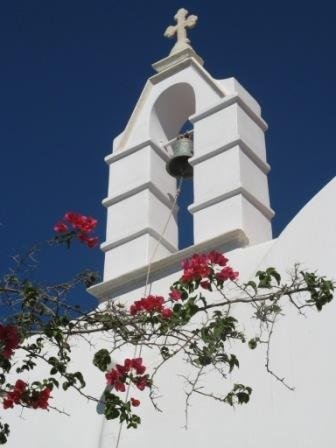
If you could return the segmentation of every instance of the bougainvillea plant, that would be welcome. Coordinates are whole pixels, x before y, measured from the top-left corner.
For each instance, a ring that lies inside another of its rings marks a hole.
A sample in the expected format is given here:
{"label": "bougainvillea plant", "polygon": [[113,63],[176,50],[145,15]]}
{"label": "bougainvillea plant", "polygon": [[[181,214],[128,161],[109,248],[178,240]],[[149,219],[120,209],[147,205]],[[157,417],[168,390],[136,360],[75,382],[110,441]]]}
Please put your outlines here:
{"label": "bougainvillea plant", "polygon": [[[238,356],[231,351],[235,343],[247,343],[251,350],[262,344],[267,344],[265,369],[286,387],[291,387],[270,369],[269,349],[275,321],[282,315],[283,307],[289,305],[302,314],[305,308],[315,308],[319,311],[333,299],[334,282],[314,273],[301,270],[295,265],[290,283],[283,283],[280,275],[273,267],[257,272],[254,279],[246,283],[239,282],[239,273],[230,266],[228,258],[214,250],[208,253],[195,254],[182,262],[182,273],[165,296],[151,295],[140,297],[129,305],[107,300],[105,306],[87,313],[67,299],[69,295],[78,284],[87,288],[97,281],[96,273],[87,271],[79,274],[72,280],[60,285],[41,285],[27,279],[27,269],[22,270],[26,257],[15,257],[16,265],[0,281],[0,302],[13,310],[0,325],[0,393],[3,412],[16,406],[44,411],[58,408],[53,398],[53,389],[61,387],[65,391],[73,389],[81,395],[102,405],[106,419],[118,419],[129,428],[135,428],[142,422],[135,411],[141,404],[141,393],[148,391],[154,407],[159,408],[153,392],[157,373],[170,359],[179,356],[194,369],[195,377],[186,379],[187,386],[186,398],[188,402],[192,394],[205,395],[232,406],[249,402],[252,391],[250,386],[237,383],[224,395],[217,394],[216,390],[207,392],[197,386],[200,376],[215,368],[225,383],[229,374],[239,367]],[[103,398],[86,394],[85,372],[71,370],[72,353],[70,349],[72,338],[91,333],[111,336],[111,344],[94,353],[92,362],[101,372]],[[69,248],[76,239],[90,249],[98,246],[98,239],[94,234],[97,221],[93,218],[69,211],[54,227],[55,235],[46,246],[64,245]],[[124,346],[138,348],[148,347],[158,352],[158,364],[149,370],[142,356],[128,357],[118,364],[112,362],[114,352]],[[258,333],[248,338],[234,311],[233,304],[249,305],[253,317],[260,322]],[[26,380],[25,373],[34,370],[39,371],[42,362],[49,366],[49,375],[31,383]],[[6,443],[10,429],[7,423],[0,421],[0,444]]]}

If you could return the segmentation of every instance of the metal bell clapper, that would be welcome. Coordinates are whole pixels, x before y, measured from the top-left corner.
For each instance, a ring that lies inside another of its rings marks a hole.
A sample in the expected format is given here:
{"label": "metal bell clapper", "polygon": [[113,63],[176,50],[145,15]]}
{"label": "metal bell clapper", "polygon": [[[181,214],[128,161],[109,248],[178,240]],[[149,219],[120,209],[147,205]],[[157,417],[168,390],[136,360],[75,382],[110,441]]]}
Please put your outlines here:
{"label": "metal bell clapper", "polygon": [[187,133],[179,136],[171,145],[173,152],[171,159],[167,162],[166,167],[168,173],[172,176],[176,178],[189,178],[193,176],[193,167],[189,164],[188,159],[193,156],[193,145],[192,134]]}

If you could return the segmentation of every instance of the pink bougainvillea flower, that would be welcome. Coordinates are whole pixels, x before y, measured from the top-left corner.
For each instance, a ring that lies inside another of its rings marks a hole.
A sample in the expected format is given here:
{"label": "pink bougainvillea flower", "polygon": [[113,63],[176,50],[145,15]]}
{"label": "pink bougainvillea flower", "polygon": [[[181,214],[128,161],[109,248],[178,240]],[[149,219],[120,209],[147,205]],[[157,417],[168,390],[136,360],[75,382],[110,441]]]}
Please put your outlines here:
{"label": "pink bougainvillea flower", "polygon": [[[142,358],[136,358],[132,359],[126,358],[123,365],[121,364],[117,364],[116,367],[111,369],[110,371],[106,372],[105,377],[107,381],[107,384],[113,386],[117,392],[125,392],[127,384],[134,383],[140,390],[144,390],[145,387],[150,386],[150,383],[148,379],[148,375],[143,375],[146,369],[146,367],[141,363],[143,362]],[[131,370],[135,371],[136,376],[134,376],[134,372]]]}
{"label": "pink bougainvillea flower", "polygon": [[60,234],[68,232],[72,226],[72,230],[65,236],[69,237],[66,241],[67,244],[69,244],[70,239],[74,237],[86,245],[90,248],[93,248],[97,246],[99,241],[98,237],[90,236],[91,233],[95,228],[97,224],[97,220],[93,218],[73,212],[67,212],[64,216],[62,221],[57,222],[54,226],[54,231]]}
{"label": "pink bougainvillea flower", "polygon": [[125,384],[122,382],[118,381],[114,383],[114,387],[116,391],[125,392],[126,388],[125,389]]}
{"label": "pink bougainvillea flower", "polygon": [[[195,254],[182,262],[183,273],[180,279],[181,282],[187,284],[194,281],[199,282],[201,287],[211,290],[211,282],[215,277],[218,281],[235,280],[238,276],[238,272],[233,271],[231,267],[227,266],[228,259],[222,254],[216,251],[212,251],[206,254]],[[217,272],[219,268],[223,268],[218,272]]]}
{"label": "pink bougainvillea flower", "polygon": [[131,402],[132,406],[136,407],[140,405],[140,401],[139,400],[132,397],[131,398]]}
{"label": "pink bougainvillea flower", "polygon": [[2,346],[0,353],[4,358],[9,359],[12,355],[15,349],[19,346],[20,342],[20,336],[17,327],[13,325],[0,325],[0,346]]}
{"label": "pink bougainvillea flower", "polygon": [[225,256],[217,251],[212,251],[207,254],[207,258],[208,257],[210,263],[219,265],[220,266],[224,266],[227,264],[228,260]]}
{"label": "pink bougainvillea flower", "polygon": [[7,393],[7,399],[12,400],[15,404],[19,404],[22,395],[22,391],[18,390],[14,388],[15,389]]}
{"label": "pink bougainvillea flower", "polygon": [[147,387],[149,387],[149,383],[147,378],[145,377],[139,377],[134,380],[134,382],[138,389],[142,391]]}
{"label": "pink bougainvillea flower", "polygon": [[3,408],[5,409],[14,407],[14,404],[20,404],[22,397],[22,396],[26,390],[27,385],[28,384],[23,381],[19,379],[18,379],[15,384],[12,390],[8,392],[3,401]]}
{"label": "pink bougainvillea flower", "polygon": [[5,409],[12,408],[14,407],[14,403],[13,400],[6,398],[3,401],[3,408]]}
{"label": "pink bougainvillea flower", "polygon": [[14,388],[22,392],[26,389],[27,385],[27,383],[19,379],[18,379],[15,384]]}
{"label": "pink bougainvillea flower", "polygon": [[30,406],[35,409],[39,408],[43,409],[47,409],[49,405],[48,401],[50,397],[51,392],[51,388],[46,388],[41,391],[40,392],[36,391],[33,392],[33,396],[30,400]]}
{"label": "pink bougainvillea flower", "polygon": [[98,237],[90,237],[84,233],[80,233],[78,236],[78,239],[85,244],[90,248],[97,246],[99,239],[98,241]]}
{"label": "pink bougainvillea flower", "polygon": [[165,319],[169,319],[173,315],[173,311],[172,310],[168,308],[164,308],[161,312],[161,316]]}
{"label": "pink bougainvillea flower", "polygon": [[177,301],[181,299],[182,294],[179,290],[175,289],[173,289],[169,294],[170,299],[174,301]]}
{"label": "pink bougainvillea flower", "polygon": [[131,360],[131,364],[132,368],[134,368],[137,374],[138,375],[142,375],[146,371],[146,367],[142,364],[143,360],[142,358],[135,358]]}
{"label": "pink bougainvillea flower", "polygon": [[98,237],[91,237],[86,240],[86,244],[89,248],[93,248],[97,246],[99,241]]}
{"label": "pink bougainvillea flower", "polygon": [[107,381],[107,384],[114,386],[115,383],[120,379],[122,375],[118,371],[117,369],[112,369],[104,375]]}
{"label": "pink bougainvillea flower", "polygon": [[239,274],[237,271],[233,271],[232,267],[226,266],[220,272],[216,274],[216,278],[221,281],[231,280],[232,281],[238,278]]}
{"label": "pink bougainvillea flower", "polygon": [[209,260],[206,254],[195,254],[182,262],[183,274],[181,278],[182,283],[188,283],[192,281],[199,281],[203,278],[207,277],[211,273],[211,269],[209,265]]}
{"label": "pink bougainvillea flower", "polygon": [[97,220],[91,217],[89,217],[73,212],[69,212],[64,215],[64,220],[71,224],[74,229],[77,230],[87,233],[89,233],[93,231],[97,224]]}
{"label": "pink bougainvillea flower", "polygon": [[206,281],[202,281],[201,280],[200,285],[203,289],[211,290],[211,286],[210,282],[205,280]]}
{"label": "pink bougainvillea flower", "polygon": [[164,298],[161,296],[159,296],[150,295],[146,297],[136,301],[131,305],[130,309],[130,313],[131,315],[135,315],[142,312],[147,312],[151,313],[158,312],[160,313],[162,311],[164,302]]}
{"label": "pink bougainvillea flower", "polygon": [[65,223],[61,222],[59,222],[54,225],[54,231],[57,233],[64,233],[68,231],[68,227]]}

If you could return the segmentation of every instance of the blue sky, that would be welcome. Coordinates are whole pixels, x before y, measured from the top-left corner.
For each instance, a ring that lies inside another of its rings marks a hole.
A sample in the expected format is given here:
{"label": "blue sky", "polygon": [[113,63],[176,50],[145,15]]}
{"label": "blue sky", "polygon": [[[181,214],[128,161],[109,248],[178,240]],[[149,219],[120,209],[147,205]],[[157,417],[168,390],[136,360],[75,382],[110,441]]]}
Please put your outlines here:
{"label": "blue sky", "polygon": [[[6,269],[10,255],[19,251],[32,242],[49,237],[52,224],[69,209],[96,216],[100,221],[99,234],[104,239],[105,211],[100,204],[107,191],[107,167],[102,158],[111,152],[112,139],[123,130],[146,80],[153,72],[151,64],[167,55],[173,43],[162,36],[166,26],[173,23],[173,14],[182,6],[200,17],[198,25],[190,34],[194,48],[205,59],[205,68],[216,78],[235,77],[261,103],[264,119],[268,122],[267,145],[268,162],[273,166],[269,177],[271,204],[276,213],[273,223],[275,237],[308,200],[335,175],[336,153],[334,139],[336,124],[336,70],[335,53],[336,31],[334,21],[336,9],[332,1],[307,2],[225,1],[127,1],[100,0],[95,2],[84,0],[60,1],[13,0],[0,5],[0,140],[1,162],[0,191],[0,272]],[[90,252],[78,246],[71,253],[59,248],[50,256],[42,256],[41,276],[48,279],[70,276],[79,266],[90,265],[101,270],[103,257],[98,250]]]}

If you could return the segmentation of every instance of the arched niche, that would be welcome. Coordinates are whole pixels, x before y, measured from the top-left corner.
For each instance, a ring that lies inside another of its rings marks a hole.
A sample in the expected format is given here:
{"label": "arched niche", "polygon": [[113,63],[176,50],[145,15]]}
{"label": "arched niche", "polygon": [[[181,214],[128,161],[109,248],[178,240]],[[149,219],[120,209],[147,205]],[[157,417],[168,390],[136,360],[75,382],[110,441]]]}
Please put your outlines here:
{"label": "arched niche", "polygon": [[189,117],[195,113],[195,95],[194,90],[189,83],[177,83],[166,89],[157,99],[152,108],[150,116],[150,127],[149,132],[150,136],[154,141],[164,143],[176,137],[179,133],[184,124],[188,121]]}
{"label": "arched niche", "polygon": [[[150,136],[155,142],[163,144],[173,139],[180,133],[190,129],[191,125],[188,120],[190,116],[195,113],[195,95],[193,87],[187,83],[178,83],[171,86],[161,93],[155,102],[151,111],[150,120]],[[193,244],[193,223],[192,216],[188,211],[188,207],[193,201],[193,183],[191,178],[184,180],[178,202],[179,209],[178,218],[179,249],[182,249]]]}

